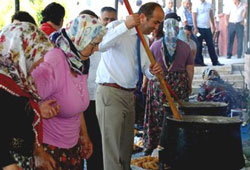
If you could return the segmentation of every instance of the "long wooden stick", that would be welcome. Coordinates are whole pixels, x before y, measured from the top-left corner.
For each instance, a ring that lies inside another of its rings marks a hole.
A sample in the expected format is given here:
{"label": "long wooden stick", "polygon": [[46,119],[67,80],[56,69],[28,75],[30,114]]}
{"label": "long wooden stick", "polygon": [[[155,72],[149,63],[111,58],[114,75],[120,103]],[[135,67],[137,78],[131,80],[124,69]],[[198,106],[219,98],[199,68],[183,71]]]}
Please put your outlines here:
{"label": "long wooden stick", "polygon": [[[174,118],[180,120],[181,118],[181,117],[175,105],[174,104],[168,89],[167,88],[165,84],[165,82],[161,74],[158,74],[156,75],[160,82],[160,85],[164,92],[166,96],[171,109],[173,114]],[[141,31],[138,26],[136,26],[136,30],[144,47],[147,54],[151,63],[153,64],[157,63],[156,62],[149,48],[148,44],[147,44],[143,35]],[[124,3],[127,9],[129,14],[133,14],[132,8],[131,7],[128,1],[129,0],[124,0]]]}

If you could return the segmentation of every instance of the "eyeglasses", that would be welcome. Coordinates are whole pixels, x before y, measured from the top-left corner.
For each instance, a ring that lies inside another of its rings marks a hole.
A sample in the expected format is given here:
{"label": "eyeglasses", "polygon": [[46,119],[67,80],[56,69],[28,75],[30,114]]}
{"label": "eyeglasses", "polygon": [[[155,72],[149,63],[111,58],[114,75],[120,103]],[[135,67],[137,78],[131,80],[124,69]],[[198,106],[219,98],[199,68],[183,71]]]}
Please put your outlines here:
{"label": "eyeglasses", "polygon": [[107,17],[102,20],[107,21],[113,22],[112,21],[116,20],[116,18],[109,18]]}
{"label": "eyeglasses", "polygon": [[100,44],[98,43],[92,42],[89,44],[93,46],[94,47],[96,47]]}

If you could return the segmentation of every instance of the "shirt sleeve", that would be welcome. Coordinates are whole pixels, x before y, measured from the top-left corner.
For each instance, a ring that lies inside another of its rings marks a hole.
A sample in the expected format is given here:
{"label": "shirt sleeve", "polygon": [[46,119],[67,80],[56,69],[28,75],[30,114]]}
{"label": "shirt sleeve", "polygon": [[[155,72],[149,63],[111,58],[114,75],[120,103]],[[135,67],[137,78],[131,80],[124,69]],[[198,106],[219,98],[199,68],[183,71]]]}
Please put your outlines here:
{"label": "shirt sleeve", "polygon": [[181,17],[181,21],[182,23],[186,21],[187,21],[187,16],[186,18],[185,12],[183,7],[179,8],[179,10],[177,12],[177,14]]}
{"label": "shirt sleeve", "polygon": [[[154,78],[154,75],[149,71],[150,61],[148,56],[146,52],[144,47],[143,46],[143,45],[140,46],[144,49],[140,51],[142,51],[141,60],[142,70],[144,74],[145,74],[147,78],[151,80],[152,79]],[[147,40],[147,44],[149,44],[149,40],[147,36],[146,38],[144,35],[146,42]]]}
{"label": "shirt sleeve", "polygon": [[102,41],[99,45],[99,50],[100,52],[104,52],[108,50],[108,49],[112,47],[119,41],[121,36],[125,34],[128,30],[127,26],[126,26],[125,22],[118,21],[114,21],[107,25],[108,30],[104,37],[103,37]]}
{"label": "shirt sleeve", "polygon": [[39,95],[44,99],[45,99],[55,92],[56,92],[56,90],[60,89],[63,83],[64,78],[63,77],[63,73],[65,73],[65,64],[63,60],[64,60],[62,55],[64,55],[63,53],[53,52],[48,52],[45,56],[44,62],[43,62],[36,68],[32,71],[32,77],[34,78],[38,91]]}
{"label": "shirt sleeve", "polygon": [[193,14],[194,13],[198,13],[198,6],[196,5],[194,5],[192,9]]}
{"label": "shirt sleeve", "polygon": [[229,4],[225,6],[224,11],[224,12],[226,15],[230,15],[231,11],[231,4]]}

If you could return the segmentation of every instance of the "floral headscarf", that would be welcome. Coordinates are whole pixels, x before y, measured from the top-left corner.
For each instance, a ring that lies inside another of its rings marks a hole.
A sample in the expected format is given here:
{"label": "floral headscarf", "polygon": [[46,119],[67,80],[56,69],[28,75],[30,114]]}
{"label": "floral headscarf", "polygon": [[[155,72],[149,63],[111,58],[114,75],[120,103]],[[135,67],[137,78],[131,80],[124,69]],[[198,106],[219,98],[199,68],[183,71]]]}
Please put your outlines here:
{"label": "floral headscarf", "polygon": [[21,22],[19,23],[14,23],[4,27],[0,34],[0,70],[1,76],[0,87],[4,89],[12,94],[19,96],[24,96],[29,98],[29,102],[35,113],[33,124],[33,130],[36,136],[36,141],[39,146],[42,141],[43,134],[42,131],[42,124],[40,116],[40,110],[37,102],[40,100],[40,96],[39,96],[36,88],[33,79],[29,73],[33,65],[44,56],[46,52],[54,47],[45,34],[34,25],[30,23],[26,22]]}
{"label": "floral headscarf", "polygon": [[13,79],[22,90],[29,94],[33,96],[36,101],[40,100],[40,97],[34,84],[34,81],[30,74],[28,74],[33,64],[44,56],[45,53],[53,47],[46,35],[41,31],[34,25],[30,23],[26,22],[19,22],[21,23],[16,23],[8,25],[9,26],[4,27],[0,34],[0,73],[1,73]]}
{"label": "floral headscarf", "polygon": [[94,17],[86,14],[82,14],[67,24],[65,29],[62,29],[57,32],[53,33],[50,37],[51,41],[55,43],[57,47],[61,48],[64,52],[65,53],[67,58],[68,58],[68,62],[71,68],[74,70],[79,74],[83,74],[84,66],[80,56],[80,51],[82,51],[85,47],[91,43],[93,43],[99,39],[101,37],[103,37],[106,32],[106,28]]}

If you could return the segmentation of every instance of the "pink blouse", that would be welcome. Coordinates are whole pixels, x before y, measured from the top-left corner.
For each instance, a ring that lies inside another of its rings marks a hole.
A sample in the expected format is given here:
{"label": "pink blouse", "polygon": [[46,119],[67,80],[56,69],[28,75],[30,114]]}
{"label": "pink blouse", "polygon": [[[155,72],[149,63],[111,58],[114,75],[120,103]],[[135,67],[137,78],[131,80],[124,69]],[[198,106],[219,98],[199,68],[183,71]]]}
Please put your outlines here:
{"label": "pink blouse", "polygon": [[87,75],[78,75],[77,77],[73,77],[70,71],[69,65],[62,50],[57,48],[50,50],[45,56],[44,62],[39,65],[32,73],[34,79],[37,86],[39,95],[41,96],[43,100],[52,99],[56,100],[60,107],[60,111],[58,115],[50,119],[43,119],[43,131],[44,135],[43,139],[43,143],[49,144],[55,146],[62,148],[71,148],[77,144],[79,138],[80,128],[80,114],[85,111],[89,103],[89,96],[87,88]]}

